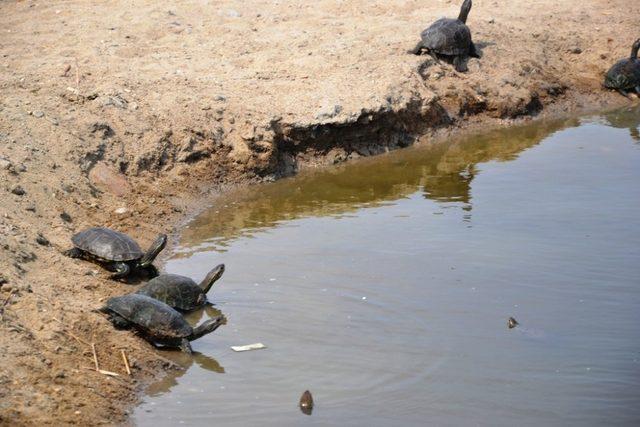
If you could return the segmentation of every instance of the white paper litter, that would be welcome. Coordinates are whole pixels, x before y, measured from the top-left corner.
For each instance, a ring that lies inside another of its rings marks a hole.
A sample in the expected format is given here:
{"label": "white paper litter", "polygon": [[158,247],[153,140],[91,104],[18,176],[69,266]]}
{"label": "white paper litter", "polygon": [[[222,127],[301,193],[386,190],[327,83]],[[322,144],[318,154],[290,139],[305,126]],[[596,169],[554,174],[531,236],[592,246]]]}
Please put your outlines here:
{"label": "white paper litter", "polygon": [[267,348],[264,344],[260,343],[254,343],[256,344],[252,344],[240,346],[230,346],[233,351],[239,352],[255,350]]}

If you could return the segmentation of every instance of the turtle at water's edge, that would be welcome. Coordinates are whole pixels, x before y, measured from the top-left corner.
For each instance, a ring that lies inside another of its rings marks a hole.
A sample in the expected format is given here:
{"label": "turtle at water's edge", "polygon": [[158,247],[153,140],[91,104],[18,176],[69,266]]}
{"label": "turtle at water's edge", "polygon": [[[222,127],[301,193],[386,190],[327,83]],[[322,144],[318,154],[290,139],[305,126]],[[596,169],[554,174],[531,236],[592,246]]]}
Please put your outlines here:
{"label": "turtle at water's edge", "polygon": [[189,277],[172,274],[163,274],[154,278],[137,290],[136,293],[154,298],[165,303],[175,309],[183,311],[191,311],[203,305],[207,302],[207,293],[215,282],[222,276],[225,270],[225,264],[220,264],[210,271],[202,281],[198,284]]}
{"label": "turtle at water's edge", "polygon": [[105,227],[93,227],[75,234],[71,239],[75,247],[63,253],[72,258],[78,258],[98,263],[110,271],[115,272],[110,278],[118,279],[128,276],[133,270],[142,269],[153,269],[152,263],[157,256],[166,246],[167,238],[166,234],[160,234],[152,244],[146,253],[142,251],[138,243],[126,234]]}
{"label": "turtle at water's edge", "polygon": [[627,92],[634,91],[640,96],[640,61],[638,58],[638,51],[640,48],[640,39],[637,39],[632,46],[630,57],[622,59],[612,66],[605,75],[604,84],[606,88],[616,90],[626,97],[628,96]]}
{"label": "turtle at water's edge", "polygon": [[177,347],[188,354],[192,352],[190,342],[216,330],[220,326],[226,322],[225,316],[221,315],[206,321],[195,328],[191,327],[181,314],[163,302],[144,295],[134,294],[130,294],[121,296],[110,298],[104,307],[98,310],[108,315],[111,322],[119,329],[134,328],[146,339],[151,343],[169,347]]}
{"label": "turtle at water's edge", "polygon": [[477,58],[481,58],[472,40],[470,28],[466,25],[467,18],[472,6],[472,0],[465,0],[462,5],[459,15],[457,19],[445,18],[438,19],[421,33],[421,39],[416,46],[410,53],[418,55],[424,50],[430,54],[437,61],[439,56],[452,57],[455,69],[460,72],[466,72],[467,68],[466,61],[469,56]]}

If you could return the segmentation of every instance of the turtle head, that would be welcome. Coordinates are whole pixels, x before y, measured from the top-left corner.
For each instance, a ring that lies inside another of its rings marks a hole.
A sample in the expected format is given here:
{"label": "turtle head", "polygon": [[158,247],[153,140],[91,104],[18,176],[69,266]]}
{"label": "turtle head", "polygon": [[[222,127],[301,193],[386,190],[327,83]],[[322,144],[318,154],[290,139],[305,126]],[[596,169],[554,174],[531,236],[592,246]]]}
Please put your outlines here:
{"label": "turtle head", "polygon": [[467,18],[472,6],[472,0],[465,0],[462,4],[458,18],[461,22],[466,23]]}
{"label": "turtle head", "polygon": [[638,51],[640,48],[640,39],[638,39],[633,43],[631,52],[630,59],[634,60],[637,59]]}
{"label": "turtle head", "polygon": [[144,254],[139,263],[139,266],[143,268],[149,267],[157,256],[164,248],[167,242],[167,234],[160,234],[153,243],[145,254]]}
{"label": "turtle head", "polygon": [[220,326],[226,323],[226,318],[223,314],[214,318],[208,320],[193,329],[193,334],[186,338],[190,341],[194,340],[214,331]]}
{"label": "turtle head", "polygon": [[209,272],[199,285],[202,290],[204,294],[208,293],[213,284],[222,276],[225,270],[225,264],[220,264]]}

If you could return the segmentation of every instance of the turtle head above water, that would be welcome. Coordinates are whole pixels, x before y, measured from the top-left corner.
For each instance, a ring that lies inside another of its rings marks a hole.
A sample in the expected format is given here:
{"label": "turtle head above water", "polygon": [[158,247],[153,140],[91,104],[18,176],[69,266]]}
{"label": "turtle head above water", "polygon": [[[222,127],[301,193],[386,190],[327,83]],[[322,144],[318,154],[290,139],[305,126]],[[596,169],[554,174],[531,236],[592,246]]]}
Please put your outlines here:
{"label": "turtle head above water", "polygon": [[634,60],[637,59],[638,51],[640,48],[640,38],[633,43],[631,52],[630,59]]}
{"label": "turtle head above water", "polygon": [[141,259],[139,263],[140,267],[145,268],[150,266],[157,256],[165,247],[167,243],[167,234],[160,234],[152,244],[148,250]]}
{"label": "turtle head above water", "polygon": [[225,271],[225,264],[219,264],[213,269],[209,272],[199,285],[202,290],[204,294],[208,293],[213,284],[222,276]]}

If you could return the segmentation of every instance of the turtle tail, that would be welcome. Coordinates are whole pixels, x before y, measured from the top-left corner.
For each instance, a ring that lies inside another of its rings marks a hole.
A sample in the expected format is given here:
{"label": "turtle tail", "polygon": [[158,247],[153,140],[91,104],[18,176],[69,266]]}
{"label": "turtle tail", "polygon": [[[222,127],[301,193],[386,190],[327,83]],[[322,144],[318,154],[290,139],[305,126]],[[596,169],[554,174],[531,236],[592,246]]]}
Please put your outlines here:
{"label": "turtle tail", "polygon": [[208,293],[212,286],[223,274],[225,270],[225,264],[220,264],[209,272],[199,285],[202,290],[204,294]]}
{"label": "turtle tail", "polygon": [[139,263],[140,267],[144,268],[150,266],[159,253],[163,250],[166,245],[167,241],[167,234],[160,234],[156,239],[148,250],[144,255]]}
{"label": "turtle tail", "polygon": [[187,338],[190,341],[197,339],[203,336],[216,330],[220,326],[226,323],[226,318],[223,314],[219,316],[208,320],[193,329],[193,333]]}

